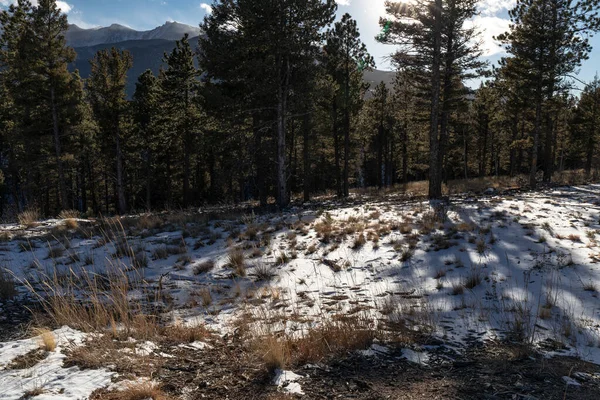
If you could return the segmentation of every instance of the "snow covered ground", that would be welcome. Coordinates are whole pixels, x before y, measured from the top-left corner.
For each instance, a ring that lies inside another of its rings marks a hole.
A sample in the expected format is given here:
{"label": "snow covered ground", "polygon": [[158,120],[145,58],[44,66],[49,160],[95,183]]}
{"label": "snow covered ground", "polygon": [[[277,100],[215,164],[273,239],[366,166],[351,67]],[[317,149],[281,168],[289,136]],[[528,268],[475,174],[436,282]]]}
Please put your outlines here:
{"label": "snow covered ground", "polygon": [[[600,200],[600,184],[538,192],[455,198],[443,211],[447,219],[438,218],[428,202],[406,201],[392,195],[384,198],[365,200],[355,198],[345,205],[330,200],[281,213],[212,220],[206,224],[194,216],[158,219],[148,216],[120,221],[125,225],[92,229],[93,223],[80,219],[78,229],[68,231],[60,220],[47,221],[35,229],[22,230],[16,225],[0,226],[5,241],[0,242],[0,262],[19,280],[28,280],[36,288],[45,276],[61,276],[84,271],[102,276],[116,269],[124,269],[140,285],[129,295],[141,299],[141,291],[160,287],[166,318],[190,324],[200,321],[222,334],[233,331],[232,322],[247,312],[265,319],[277,315],[296,316],[262,328],[300,334],[305,328],[334,315],[368,315],[375,321],[404,320],[413,328],[433,333],[449,347],[459,349],[472,339],[513,339],[533,343],[548,355],[571,355],[600,364]],[[96,388],[107,386],[113,376],[109,371],[83,371],[61,368],[61,346],[81,340],[78,333],[64,328],[54,333],[59,339],[58,349],[35,367],[17,371],[4,369],[13,359],[36,348],[37,338],[0,344],[0,398],[18,398],[37,385],[47,389],[39,398],[83,398]],[[300,394],[301,386],[283,372],[275,384]],[[20,286],[19,297],[29,296],[27,287]],[[419,353],[419,363],[427,359],[427,353]],[[406,357],[415,359],[415,352],[407,351]]]}

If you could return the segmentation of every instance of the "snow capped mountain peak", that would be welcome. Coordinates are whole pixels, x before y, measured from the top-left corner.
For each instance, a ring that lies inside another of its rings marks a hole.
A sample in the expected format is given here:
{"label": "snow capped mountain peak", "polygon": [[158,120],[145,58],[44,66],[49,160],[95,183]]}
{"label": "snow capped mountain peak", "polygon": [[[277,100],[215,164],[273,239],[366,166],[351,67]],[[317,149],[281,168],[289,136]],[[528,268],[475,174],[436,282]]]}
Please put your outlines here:
{"label": "snow capped mountain peak", "polygon": [[192,37],[198,36],[201,33],[199,28],[173,21],[168,21],[162,25],[154,29],[146,31],[138,31],[123,25],[115,23],[107,27],[84,29],[76,25],[70,25],[66,35],[68,45],[75,47],[88,47],[103,44],[108,44],[134,40],[151,40],[155,39],[172,40],[179,40],[186,32]]}

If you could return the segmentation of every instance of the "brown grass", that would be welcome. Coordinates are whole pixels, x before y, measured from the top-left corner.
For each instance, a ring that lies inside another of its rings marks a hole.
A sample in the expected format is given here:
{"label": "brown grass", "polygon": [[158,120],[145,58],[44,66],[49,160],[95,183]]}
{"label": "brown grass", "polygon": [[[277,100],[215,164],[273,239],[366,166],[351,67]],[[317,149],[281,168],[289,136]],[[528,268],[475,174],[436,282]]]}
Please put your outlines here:
{"label": "brown grass", "polygon": [[302,337],[281,336],[271,335],[257,337],[254,342],[253,349],[262,359],[266,368],[271,371],[278,368],[282,369],[292,366],[304,365],[308,363],[320,363],[328,359],[354,351],[368,348],[375,337],[375,331],[368,320],[357,317],[340,317],[324,323],[319,327],[311,329],[304,333]]}
{"label": "brown grass", "polygon": [[44,351],[48,352],[52,352],[56,349],[57,345],[56,339],[54,333],[47,329],[42,328],[40,329],[35,329],[34,331],[40,338],[40,346]]}
{"label": "brown grass", "polygon": [[70,219],[77,219],[81,217],[81,213],[79,211],[75,210],[63,210],[58,214],[58,218],[63,220]]}
{"label": "brown grass", "polygon": [[163,220],[159,217],[155,215],[142,215],[136,222],[136,227],[140,230],[150,230],[155,229],[160,227],[164,224]]}
{"label": "brown grass", "polygon": [[30,209],[20,213],[17,217],[19,224],[27,228],[31,228],[39,226],[38,220],[40,219],[40,215],[39,210],[34,209]]}
{"label": "brown grass", "polygon": [[[58,326],[67,325],[85,332],[112,331],[113,335],[138,338],[147,338],[155,336],[159,327],[156,317],[148,313],[142,305],[142,300],[133,300],[128,297],[129,290],[139,287],[141,276],[132,266],[120,264],[108,264],[106,275],[101,275],[85,271],[77,273],[71,270],[60,274],[55,271],[49,274],[40,276],[40,282],[35,284],[25,280],[24,284],[37,299],[46,315]],[[159,289],[156,293],[149,292],[144,296],[157,301],[161,294]],[[120,329],[115,329],[118,324]]]}
{"label": "brown grass", "polygon": [[205,273],[207,273],[213,270],[215,266],[215,262],[212,260],[208,260],[194,266],[192,271],[195,275],[199,275]]}
{"label": "brown grass", "polygon": [[77,229],[79,225],[77,220],[73,218],[69,218],[64,220],[65,227],[70,230],[72,230]]}
{"label": "brown grass", "polygon": [[96,400],[169,400],[173,399],[162,390],[160,385],[154,382],[148,381],[141,382],[127,383],[123,389],[112,391],[113,392],[100,391],[92,395],[91,399]]}
{"label": "brown grass", "polygon": [[233,269],[236,276],[242,277],[246,277],[246,269],[245,256],[243,251],[239,249],[234,248],[229,251],[227,259],[227,267]]}
{"label": "brown grass", "polygon": [[567,236],[567,239],[573,242],[581,242],[581,237],[579,235],[573,234],[571,234]]}
{"label": "brown grass", "polygon": [[201,298],[202,304],[205,308],[211,305],[213,301],[212,296],[210,289],[206,288],[202,288],[199,293],[200,298]]}
{"label": "brown grass", "polygon": [[193,325],[187,326],[179,324],[168,326],[163,328],[160,333],[163,338],[161,341],[164,342],[179,344],[192,343],[196,341],[200,341],[205,340],[211,336],[210,332],[202,325]]}
{"label": "brown grass", "polygon": [[26,390],[21,398],[21,399],[25,400],[26,399],[30,399],[41,395],[45,393],[46,391],[43,387],[39,386],[32,389]]}
{"label": "brown grass", "polygon": [[366,243],[366,239],[364,234],[362,233],[360,233],[355,239],[352,248],[355,250],[357,250],[363,247]]}

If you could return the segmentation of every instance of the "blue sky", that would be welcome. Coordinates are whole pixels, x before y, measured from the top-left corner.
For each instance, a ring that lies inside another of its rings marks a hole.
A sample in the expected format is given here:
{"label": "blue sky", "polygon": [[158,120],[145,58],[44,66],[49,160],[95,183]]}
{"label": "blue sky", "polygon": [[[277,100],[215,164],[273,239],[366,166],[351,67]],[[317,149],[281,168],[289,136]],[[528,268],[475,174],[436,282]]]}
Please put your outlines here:
{"label": "blue sky", "polygon": [[[100,26],[107,26],[113,23],[118,23],[139,30],[150,30],[169,21],[176,21],[196,26],[201,22],[205,14],[210,11],[211,0],[65,0],[56,2],[68,14],[70,22],[85,28]],[[389,65],[385,62],[385,57],[393,51],[393,46],[377,44],[374,38],[380,31],[378,23],[379,17],[385,13],[384,0],[337,0],[339,7],[338,14],[349,13],[356,19],[363,39],[380,69],[389,69]],[[479,4],[480,14],[472,21],[481,29],[487,58],[494,64],[502,56],[502,49],[494,43],[492,37],[508,29],[508,10],[515,4],[517,0],[481,0]],[[600,68],[600,35],[592,40],[597,50],[592,52],[589,59],[582,67],[579,78],[585,81],[591,80]],[[0,6],[9,4],[12,0],[0,0]]]}

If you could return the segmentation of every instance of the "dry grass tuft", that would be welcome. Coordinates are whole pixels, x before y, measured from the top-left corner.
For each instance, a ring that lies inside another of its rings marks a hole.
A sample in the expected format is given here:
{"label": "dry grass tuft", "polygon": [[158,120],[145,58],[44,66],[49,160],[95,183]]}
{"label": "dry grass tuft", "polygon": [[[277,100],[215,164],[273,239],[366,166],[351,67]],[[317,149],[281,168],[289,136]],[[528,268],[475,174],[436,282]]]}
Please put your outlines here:
{"label": "dry grass tuft", "polygon": [[70,230],[72,230],[77,229],[79,225],[77,220],[73,218],[69,218],[64,220],[65,227]]}
{"label": "dry grass tuft", "polygon": [[167,259],[169,256],[169,252],[166,245],[160,245],[153,249],[152,254],[152,259],[155,260]]}
{"label": "dry grass tuft", "polygon": [[201,298],[202,304],[205,308],[211,305],[213,301],[212,296],[210,289],[206,288],[202,288],[199,293],[200,298]]}
{"label": "dry grass tuft", "polygon": [[267,282],[271,280],[274,276],[273,272],[271,268],[268,264],[262,263],[258,263],[254,268],[254,270],[253,274],[256,278],[257,281],[263,281]]}
{"label": "dry grass tuft", "polygon": [[45,393],[46,391],[43,387],[39,386],[28,390],[26,390],[21,398],[23,400],[30,399],[41,395]]}
{"label": "dry grass tuft", "polygon": [[571,234],[567,236],[567,239],[573,242],[581,242],[581,239],[579,235],[573,234]]}
{"label": "dry grass tuft", "polygon": [[473,267],[466,278],[464,282],[464,287],[468,289],[472,289],[481,284],[482,280],[482,273],[480,268],[474,267]]}
{"label": "dry grass tuft", "polygon": [[404,235],[412,233],[412,226],[408,223],[402,223],[399,228],[400,233],[404,234]]}
{"label": "dry grass tuft", "polygon": [[461,295],[463,294],[465,289],[465,285],[464,282],[460,282],[458,283],[453,283],[452,286],[452,292],[451,290],[452,295]]}
{"label": "dry grass tuft", "polygon": [[44,351],[48,352],[52,352],[56,349],[57,345],[56,338],[53,332],[44,328],[39,329],[35,329],[34,331],[40,338],[40,346]]}
{"label": "dry grass tuft", "polygon": [[80,218],[81,214],[79,211],[75,210],[63,210],[58,214],[58,218],[63,220],[70,219],[76,219]]}
{"label": "dry grass tuft", "polygon": [[155,215],[142,215],[136,222],[136,227],[140,230],[151,230],[156,229],[160,227],[164,224],[163,220],[159,217]]}
{"label": "dry grass tuft", "polygon": [[161,389],[160,384],[150,381],[144,381],[142,382],[128,383],[123,389],[113,392],[105,393],[99,397],[96,397],[97,400],[143,400],[169,400],[173,398],[169,396]]}
{"label": "dry grass tuft", "polygon": [[355,250],[357,250],[363,247],[366,243],[366,239],[364,234],[362,233],[360,233],[355,239],[352,248]]}
{"label": "dry grass tuft", "polygon": [[35,209],[30,209],[32,210],[27,210],[19,214],[17,218],[20,225],[24,226],[27,228],[33,228],[39,226],[38,220],[40,219],[40,215],[39,211]]}
{"label": "dry grass tuft", "polygon": [[227,259],[227,266],[234,270],[235,275],[239,277],[246,277],[246,271],[245,256],[243,251],[239,249],[230,249]]}
{"label": "dry grass tuft", "polygon": [[583,284],[583,289],[584,291],[593,292],[598,292],[598,288],[596,284],[594,282],[590,281],[588,282]]}
{"label": "dry grass tuft", "polygon": [[343,316],[324,322],[321,326],[309,330],[300,337],[293,337],[286,335],[278,337],[272,334],[255,338],[253,349],[262,359],[266,368],[271,371],[278,368],[282,369],[292,366],[304,365],[310,363],[317,363],[358,350],[368,348],[372,343],[376,333],[370,322],[365,319],[356,316],[350,317]]}
{"label": "dry grass tuft", "polygon": [[194,275],[199,275],[205,273],[207,273],[213,270],[215,266],[215,262],[212,260],[208,260],[196,265],[195,264],[192,270],[192,271]]}
{"label": "dry grass tuft", "polygon": [[168,326],[161,330],[161,334],[164,338],[163,341],[167,341],[172,344],[175,343],[179,344],[184,343],[193,343],[193,342],[205,340],[211,336],[209,331],[202,325],[195,325],[187,326],[180,324],[175,324],[177,325]]}

